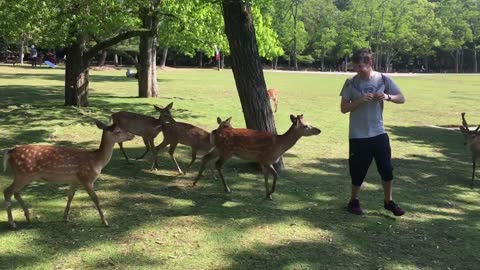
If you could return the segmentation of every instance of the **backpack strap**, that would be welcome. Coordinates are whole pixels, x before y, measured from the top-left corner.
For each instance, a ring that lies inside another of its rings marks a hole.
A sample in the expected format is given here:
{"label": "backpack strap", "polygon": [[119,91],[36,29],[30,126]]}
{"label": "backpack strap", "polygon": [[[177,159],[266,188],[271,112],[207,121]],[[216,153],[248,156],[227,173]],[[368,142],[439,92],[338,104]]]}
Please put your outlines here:
{"label": "backpack strap", "polygon": [[387,86],[388,86],[387,82],[386,77],[383,73],[380,73],[384,84],[385,86],[385,90],[387,90]]}

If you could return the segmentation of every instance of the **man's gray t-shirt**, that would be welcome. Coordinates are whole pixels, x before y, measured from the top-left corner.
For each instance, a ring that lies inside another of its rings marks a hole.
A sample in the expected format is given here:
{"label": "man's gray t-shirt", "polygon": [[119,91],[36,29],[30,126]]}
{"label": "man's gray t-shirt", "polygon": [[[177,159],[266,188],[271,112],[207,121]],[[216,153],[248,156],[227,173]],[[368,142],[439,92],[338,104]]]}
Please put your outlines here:
{"label": "man's gray t-shirt", "polygon": [[[385,130],[383,124],[383,102],[381,101],[372,100],[365,103],[356,108],[354,111],[350,112],[349,139],[366,138],[370,138],[385,133]],[[383,93],[391,95],[395,95],[401,93],[399,87],[388,77],[378,72],[373,71],[372,75],[369,80],[364,80],[357,76],[347,79],[341,91],[340,95],[344,99],[351,101],[354,101],[358,99],[363,95],[370,93]]]}

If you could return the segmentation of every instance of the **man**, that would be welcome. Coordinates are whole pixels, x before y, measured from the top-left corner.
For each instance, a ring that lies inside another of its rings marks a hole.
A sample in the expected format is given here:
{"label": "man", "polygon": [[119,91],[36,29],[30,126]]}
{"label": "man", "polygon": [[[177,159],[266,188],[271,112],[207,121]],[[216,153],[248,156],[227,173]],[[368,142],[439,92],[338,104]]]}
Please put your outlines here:
{"label": "man", "polygon": [[350,213],[361,215],[363,212],[360,206],[358,195],[362,184],[372,161],[374,159],[383,182],[384,198],[384,208],[390,211],[396,216],[401,216],[406,212],[392,200],[392,191],[393,169],[391,162],[391,150],[388,136],[385,131],[383,124],[383,108],[385,102],[400,104],[404,103],[405,99],[398,86],[388,77],[372,69],[373,61],[373,55],[369,49],[360,49],[354,53],[352,59],[354,70],[358,73],[353,78],[347,79],[341,92],[341,113],[350,113],[349,134],[349,166],[352,183],[351,197],[347,207]]}
{"label": "man", "polygon": [[32,66],[32,67],[36,67],[37,65],[37,50],[33,44],[31,47],[30,55],[32,63],[31,62]]}

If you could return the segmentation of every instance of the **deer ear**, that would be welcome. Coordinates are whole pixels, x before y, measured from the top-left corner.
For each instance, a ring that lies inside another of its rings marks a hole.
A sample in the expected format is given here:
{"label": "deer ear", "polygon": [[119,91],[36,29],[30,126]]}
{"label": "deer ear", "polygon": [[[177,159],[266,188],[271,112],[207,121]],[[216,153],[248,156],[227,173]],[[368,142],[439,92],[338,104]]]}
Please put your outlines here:
{"label": "deer ear", "polygon": [[166,106],[165,109],[166,109],[170,110],[173,106],[173,102],[172,102]]}
{"label": "deer ear", "polygon": [[295,116],[291,114],[290,117],[290,119],[292,123],[296,123],[296,119],[297,120]]}
{"label": "deer ear", "polygon": [[233,117],[230,117],[226,119],[225,122],[230,123],[230,122],[232,118]]}
{"label": "deer ear", "polygon": [[109,127],[102,122],[96,119],[94,119],[94,121],[97,127],[100,129],[104,130],[108,128]]}
{"label": "deer ear", "polygon": [[221,124],[222,121],[220,117],[217,117],[217,123],[220,124]]}
{"label": "deer ear", "polygon": [[155,105],[153,105],[156,111],[161,111],[161,108]]}

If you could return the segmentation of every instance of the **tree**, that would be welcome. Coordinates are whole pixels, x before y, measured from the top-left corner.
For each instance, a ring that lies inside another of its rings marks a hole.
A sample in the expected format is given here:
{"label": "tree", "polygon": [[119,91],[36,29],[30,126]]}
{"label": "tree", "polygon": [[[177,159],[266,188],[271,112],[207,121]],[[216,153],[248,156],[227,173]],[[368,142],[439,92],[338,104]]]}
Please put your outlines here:
{"label": "tree", "polygon": [[448,29],[443,38],[442,47],[445,50],[450,53],[455,63],[455,72],[458,73],[460,69],[460,55],[462,52],[464,44],[472,40],[472,30],[469,25],[465,11],[464,1],[454,0],[443,0],[438,4],[436,12],[438,16],[441,20],[443,25],[445,25]]}
{"label": "tree", "polygon": [[7,39],[7,43],[13,42],[19,45],[18,46],[20,57],[20,63],[23,64],[25,49],[29,42],[35,42],[37,44],[40,40],[42,24],[44,23],[43,18],[49,13],[43,1],[26,0],[18,1],[8,0],[0,2],[0,36]]}
{"label": "tree", "polygon": [[472,32],[472,50],[474,54],[474,72],[477,73],[478,71],[478,57],[477,53],[480,48],[480,2],[477,0],[466,0],[467,20],[469,25]]}
{"label": "tree", "polygon": [[335,47],[338,34],[337,30],[339,21],[338,19],[340,14],[338,10],[331,0],[306,0],[302,9],[303,10],[301,19],[304,23],[309,38],[308,43],[308,47],[313,51],[312,53],[314,57],[321,60],[321,70],[324,70],[324,60],[328,53],[330,53]]}
{"label": "tree", "polygon": [[308,35],[305,30],[304,23],[299,19],[298,8],[298,4],[296,6],[296,0],[276,0],[273,5],[274,9],[274,15],[275,21],[273,21],[272,25],[276,33],[277,33],[280,45],[287,54],[289,61],[289,66],[291,66],[291,61],[293,61],[294,69],[297,59],[296,55],[304,50],[308,40]]}
{"label": "tree", "polygon": [[157,75],[156,52],[158,33],[158,29],[160,22],[159,15],[161,0],[149,0],[139,9],[141,25],[144,29],[149,29],[150,31],[142,33],[140,36],[139,53],[139,62],[137,67],[138,83],[138,97],[157,97],[158,95]]}
{"label": "tree", "polygon": [[247,128],[263,131],[267,131],[276,134],[276,130],[272,111],[270,106],[260,58],[256,41],[255,29],[250,5],[244,1],[240,0],[223,0],[222,4],[225,27],[225,32],[229,41],[232,65],[232,71],[234,76],[242,107]]}

